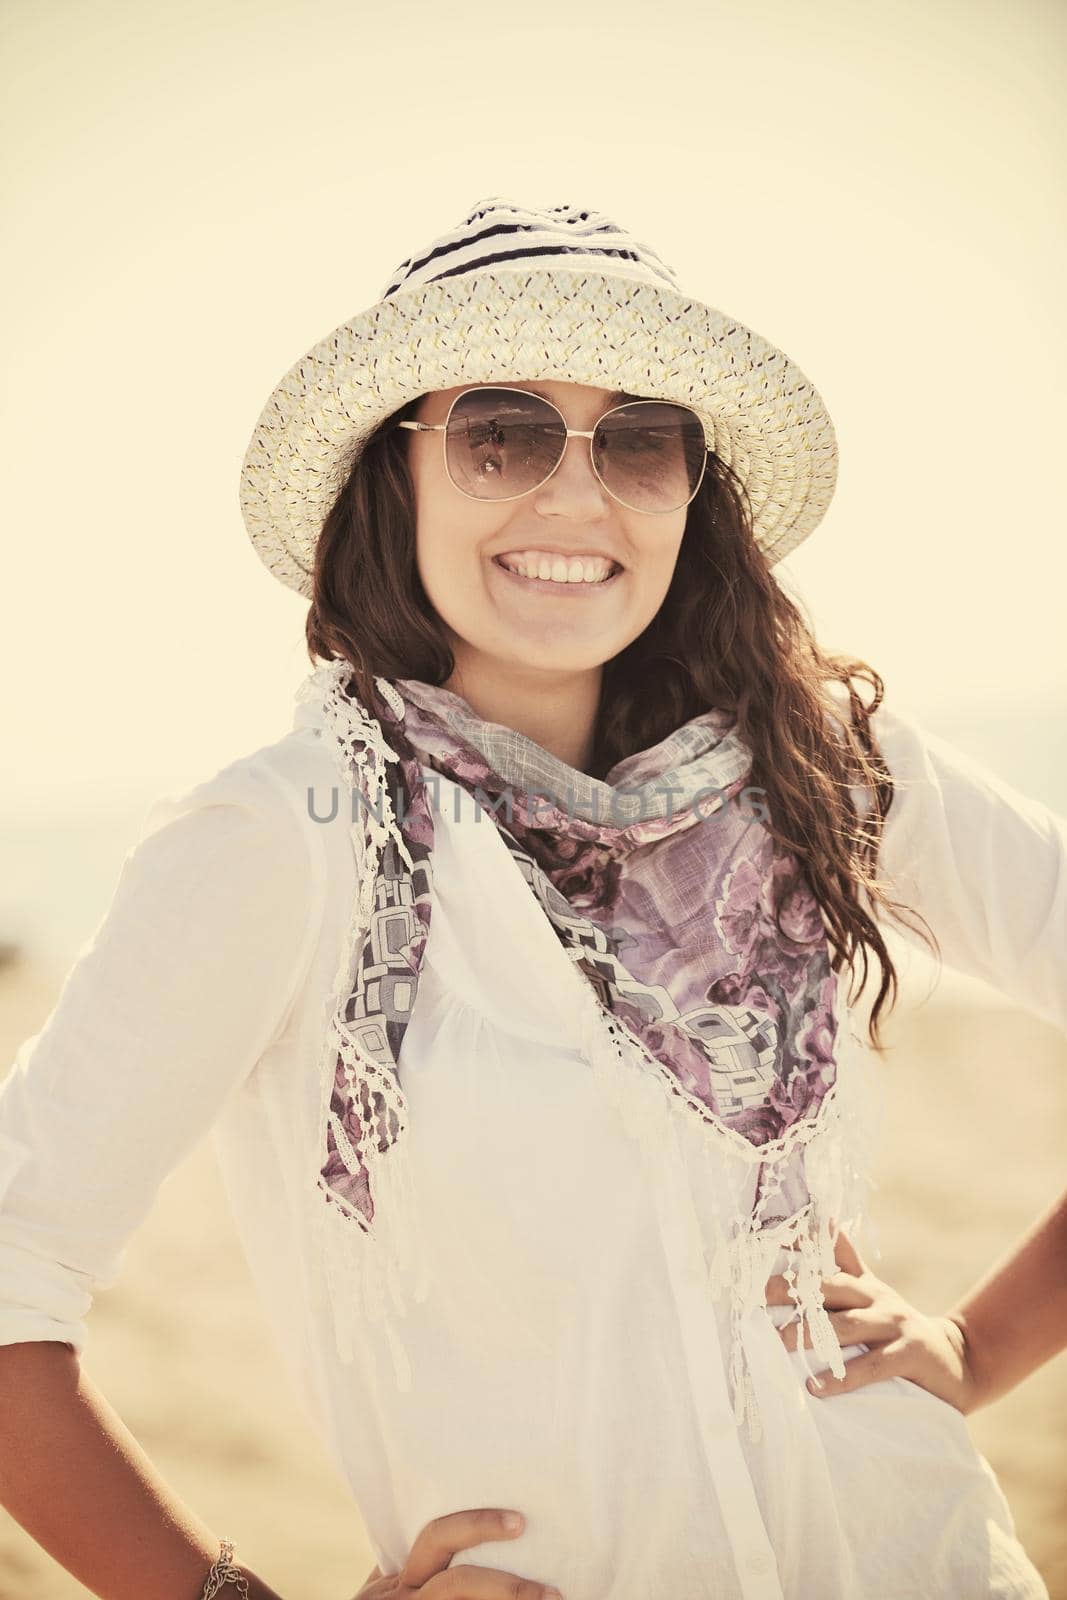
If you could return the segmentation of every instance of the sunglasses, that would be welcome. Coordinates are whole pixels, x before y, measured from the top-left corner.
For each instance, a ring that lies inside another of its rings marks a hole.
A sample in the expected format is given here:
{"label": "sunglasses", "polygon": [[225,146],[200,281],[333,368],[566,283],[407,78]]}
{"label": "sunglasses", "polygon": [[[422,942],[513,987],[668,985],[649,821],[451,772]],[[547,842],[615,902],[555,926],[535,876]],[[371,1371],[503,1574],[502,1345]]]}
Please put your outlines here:
{"label": "sunglasses", "polygon": [[558,468],[570,437],[588,438],[593,470],[606,491],[623,506],[635,511],[662,515],[684,508],[694,497],[702,481],[709,453],[702,421],[690,407],[672,402],[640,400],[616,406],[604,413],[591,431],[569,429],[561,411],[548,399],[524,390],[494,386],[468,390],[453,399],[445,423],[398,422],[396,428],[442,432],[446,473],[457,490],[475,500],[505,501],[519,498],[542,486]]}

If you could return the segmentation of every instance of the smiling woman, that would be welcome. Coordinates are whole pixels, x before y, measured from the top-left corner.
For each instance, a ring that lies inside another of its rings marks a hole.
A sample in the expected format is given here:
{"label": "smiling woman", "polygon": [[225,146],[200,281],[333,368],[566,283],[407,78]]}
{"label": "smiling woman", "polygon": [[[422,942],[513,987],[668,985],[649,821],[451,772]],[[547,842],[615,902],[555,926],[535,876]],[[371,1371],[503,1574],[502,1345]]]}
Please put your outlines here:
{"label": "smiling woman", "polygon": [[[568,1600],[1040,1599],[1046,1592],[952,1395],[980,1401],[1004,1386],[1016,1294],[979,1298],[974,1317],[937,1317],[882,1356],[869,1343],[916,1323],[852,1252],[879,1109],[873,1050],[895,986],[888,922],[1066,1028],[1067,827],[887,707],[873,667],[823,650],[772,570],[826,513],[836,478],[836,439],[819,394],[785,353],[684,290],[656,252],[595,210],[490,199],[396,268],[378,303],[327,336],[285,373],[263,409],[243,465],[240,500],[253,546],[278,579],[307,598],[308,674],[290,731],[154,812],[101,931],[0,1097],[0,1341],[84,1347],[87,1304],[176,1156],[213,1124],[229,1195],[270,1324],[360,1508],[378,1559],[361,1599],[545,1600],[562,1590]],[[67,1364],[8,1360],[4,1497],[30,1529],[102,1594],[139,1596],[148,1551],[160,1593],[187,1593],[214,1540],[131,1456],[117,1473],[103,1411],[77,1397]],[[827,1403],[804,1386],[815,1372],[845,1380],[848,1355],[876,1359]],[[244,1582],[224,1545],[201,1594]],[[880,980],[864,1038],[856,994],[871,965]],[[308,800],[334,786],[346,801],[320,812]]]}

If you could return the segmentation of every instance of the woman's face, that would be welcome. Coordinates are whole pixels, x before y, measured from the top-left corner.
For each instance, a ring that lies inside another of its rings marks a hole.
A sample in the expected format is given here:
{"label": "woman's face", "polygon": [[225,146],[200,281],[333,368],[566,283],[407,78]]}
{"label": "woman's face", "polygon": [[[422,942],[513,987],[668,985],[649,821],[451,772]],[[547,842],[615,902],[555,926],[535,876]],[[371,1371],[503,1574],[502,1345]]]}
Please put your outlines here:
{"label": "woman's face", "polygon": [[[569,439],[560,465],[546,482],[522,498],[499,502],[471,500],[452,484],[445,469],[441,433],[408,433],[409,463],[416,497],[418,570],[426,593],[448,632],[459,670],[476,665],[571,673],[601,667],[641,633],[656,614],[667,592],[686,522],[687,507],[663,515],[630,511],[606,492],[593,471],[587,439]],[[567,382],[508,383],[544,395],[559,408],[571,428],[589,430],[616,401],[613,392]],[[536,581],[507,570],[522,558],[528,574],[537,556],[553,562],[587,558],[592,581]],[[479,385],[467,384],[422,396],[415,413],[416,420],[443,424],[455,396]]]}

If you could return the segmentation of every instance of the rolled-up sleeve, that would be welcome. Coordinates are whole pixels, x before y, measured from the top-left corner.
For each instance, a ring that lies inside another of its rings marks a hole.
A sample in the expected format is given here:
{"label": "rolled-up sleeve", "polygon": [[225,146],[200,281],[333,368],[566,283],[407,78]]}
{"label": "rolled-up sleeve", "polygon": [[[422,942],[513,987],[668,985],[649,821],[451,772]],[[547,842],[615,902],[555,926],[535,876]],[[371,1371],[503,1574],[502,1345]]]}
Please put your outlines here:
{"label": "rolled-up sleeve", "polygon": [[284,786],[273,773],[235,765],[189,791],[155,801],[122,865],[110,905],[65,978],[59,998],[40,1031],[24,1042],[0,1088],[0,1344],[42,1340],[64,1341],[80,1354],[87,1340],[86,1318],[95,1291],[115,1283],[127,1241],[148,1212],[163,1178],[209,1129],[226,1098],[237,1089],[285,1026],[307,969],[315,931],[315,892],[308,832]]}
{"label": "rolled-up sleeve", "polygon": [[[893,897],[921,913],[939,941],[944,964],[992,985],[1010,999],[1067,1032],[1067,820],[1042,803],[1027,796],[949,742],[925,729],[910,711],[880,707],[871,724],[896,786],[879,854],[880,874]],[[921,938],[892,919],[889,924],[911,944],[921,945]]]}

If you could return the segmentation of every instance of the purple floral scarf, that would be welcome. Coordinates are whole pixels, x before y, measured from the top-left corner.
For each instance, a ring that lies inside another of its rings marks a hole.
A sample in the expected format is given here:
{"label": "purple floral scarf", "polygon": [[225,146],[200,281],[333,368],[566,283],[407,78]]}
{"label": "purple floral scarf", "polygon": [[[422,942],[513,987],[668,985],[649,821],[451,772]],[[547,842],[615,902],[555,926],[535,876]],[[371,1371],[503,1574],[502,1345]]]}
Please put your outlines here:
{"label": "purple floral scarf", "polygon": [[762,791],[749,785],[751,761],[724,713],[709,709],[652,747],[617,764],[602,783],[576,771],[512,729],[483,721],[459,695],[413,680],[378,680],[374,706],[361,706],[347,664],[335,661],[314,676],[324,690],[325,717],[356,800],[368,868],[362,894],[364,936],[358,945],[325,1115],[318,1186],[326,1201],[366,1232],[373,1230],[377,1199],[374,1178],[408,1122],[398,1061],[432,927],[434,805],[424,768],[464,787],[489,813],[542,911],[616,1028],[628,1033],[694,1114],[759,1148],[776,1144],[798,1123],[814,1120],[835,1079],[835,980],[822,916],[797,859],[772,840],[764,825]]}

